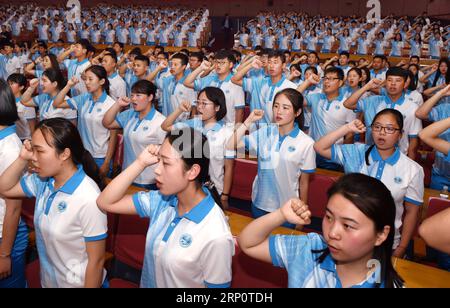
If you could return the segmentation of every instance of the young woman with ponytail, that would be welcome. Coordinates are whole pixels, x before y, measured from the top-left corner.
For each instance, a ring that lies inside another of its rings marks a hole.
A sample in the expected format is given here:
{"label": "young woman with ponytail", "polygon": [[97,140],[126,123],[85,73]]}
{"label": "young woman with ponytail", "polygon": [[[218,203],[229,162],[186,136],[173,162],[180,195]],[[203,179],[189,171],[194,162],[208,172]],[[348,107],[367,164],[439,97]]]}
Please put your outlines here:
{"label": "young woman with ponytail", "polygon": [[[0,195],[9,198],[36,198],[34,220],[36,235],[36,244],[39,256],[42,287],[57,288],[101,287],[105,280],[106,272],[103,267],[105,254],[105,239],[107,235],[107,216],[99,210],[96,203],[102,184],[98,175],[98,169],[93,158],[84,147],[77,129],[70,121],[60,118],[54,118],[41,121],[32,136],[32,141],[26,140],[18,157],[0,177]],[[23,173],[30,165],[36,173]]]}

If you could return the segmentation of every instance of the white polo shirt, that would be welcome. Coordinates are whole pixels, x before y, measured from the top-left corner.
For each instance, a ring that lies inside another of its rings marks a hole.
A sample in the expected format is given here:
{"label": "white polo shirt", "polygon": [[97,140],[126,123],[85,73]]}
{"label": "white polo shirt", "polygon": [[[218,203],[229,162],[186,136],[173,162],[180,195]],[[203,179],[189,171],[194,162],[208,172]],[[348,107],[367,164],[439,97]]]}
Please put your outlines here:
{"label": "white polo shirt", "polygon": [[150,217],[150,225],[147,233],[144,262],[141,280],[141,288],[184,288],[229,287],[231,283],[232,274],[231,270],[232,258],[234,254],[234,242],[230,229],[223,212],[213,199],[209,192],[204,188],[207,197],[205,198],[189,212],[180,217],[178,213],[178,200],[176,196],[163,196],[159,191],[141,192],[133,196],[134,205],[140,217]]}
{"label": "white polo shirt", "polygon": [[[173,75],[166,76],[160,73],[155,80],[155,85],[161,90],[162,94],[162,114],[167,117],[174,112],[183,101],[187,101],[192,104],[197,98],[194,90],[183,85],[187,75],[186,73],[178,82]],[[185,120],[189,117],[189,113],[186,112],[178,117],[177,121],[181,121]]]}
{"label": "white polo shirt", "polygon": [[81,78],[82,73],[89,67],[91,66],[91,64],[87,58],[80,62],[76,59],[71,60],[67,59],[63,61],[64,66],[67,68],[68,74],[68,80],[70,80],[73,76],[77,77],[80,82],[75,85],[71,90],[72,97],[87,93],[87,89],[85,84],[83,80]]}
{"label": "white polo shirt", "polygon": [[104,127],[102,123],[105,114],[116,102],[104,92],[103,93],[97,102],[94,102],[91,93],[87,93],[74,97],[71,99],[67,100],[68,105],[78,113],[78,127],[85,149],[89,151],[94,158],[104,158],[106,157],[110,135],[110,130]]}
{"label": "white polo shirt", "polygon": [[[20,140],[16,134],[16,126],[14,125],[0,130],[0,175],[17,159],[22,148],[22,144]],[[6,208],[6,204],[4,199],[0,198],[0,239],[2,238],[3,226],[4,219]]]}
{"label": "white polo shirt", "polygon": [[370,166],[367,166],[365,160],[365,153],[371,145],[359,144],[351,144],[347,145],[332,145],[332,161],[342,165],[345,169],[345,173],[361,173],[375,178],[383,182],[390,191],[394,199],[396,206],[396,212],[395,227],[396,229],[393,249],[397,248],[400,242],[401,236],[400,231],[404,209],[404,201],[408,202],[418,206],[422,206],[424,191],[424,172],[422,167],[397,149],[393,155],[384,161],[375,146],[371,151],[369,157]]}
{"label": "white polo shirt", "polygon": [[252,93],[254,88],[260,89],[260,93],[259,97],[260,101],[260,106],[262,106],[264,111],[264,120],[261,122],[269,123],[273,123],[273,112],[272,108],[274,99],[276,94],[281,91],[287,88],[297,89],[296,84],[290,81],[283,76],[282,79],[275,84],[272,83],[270,76],[263,78],[250,78],[244,77],[242,89],[247,92]]}
{"label": "white polo shirt", "polygon": [[214,184],[219,194],[222,194],[224,185],[224,171],[225,159],[234,159],[235,155],[234,151],[227,151],[226,146],[229,140],[233,136],[234,128],[231,123],[226,124],[222,121],[218,122],[211,128],[205,128],[202,120],[198,117],[184,122],[176,123],[172,129],[181,129],[185,127],[190,127],[200,131],[204,135],[207,137],[210,149],[210,156],[209,173],[211,180]]}
{"label": "white polo shirt", "polygon": [[[97,208],[96,200],[99,195],[100,191],[96,183],[84,173],[80,165],[77,172],[59,189],[54,191],[54,178],[41,179],[37,174],[28,174],[21,178],[20,183],[25,194],[30,198],[35,197],[36,201],[34,220],[36,235],[36,245],[39,253],[41,285],[45,288],[71,288],[84,287],[86,269],[88,262],[86,247],[87,242],[99,241],[107,238],[107,216]],[[103,281],[107,271],[103,270]]]}
{"label": "white polo shirt", "polygon": [[127,95],[127,86],[125,80],[116,72],[114,73],[108,77],[108,79],[110,83],[110,96],[113,100],[117,101],[119,98],[124,97]]}
{"label": "white polo shirt", "polygon": [[363,112],[365,124],[367,128],[366,135],[366,143],[369,144],[373,143],[371,131],[371,125],[377,113],[388,108],[395,109],[401,112],[404,118],[403,134],[399,143],[401,151],[406,154],[409,146],[409,138],[417,138],[418,134],[422,129],[422,121],[415,116],[415,112],[419,107],[413,97],[403,94],[396,102],[392,102],[391,98],[386,95],[375,95],[363,98],[358,101],[357,110]]}
{"label": "white polo shirt", "polygon": [[254,155],[256,154],[258,158],[258,173],[253,183],[252,198],[253,204],[264,211],[271,212],[275,211],[291,198],[299,198],[299,179],[302,173],[314,173],[316,168],[316,154],[313,147],[314,141],[299,129],[297,125],[287,136],[280,136],[277,124],[266,125],[262,124],[262,128],[244,137],[245,147]]}
{"label": "white polo shirt", "polygon": [[223,81],[220,81],[216,73],[207,76],[203,78],[199,78],[195,80],[194,85],[194,90],[199,92],[206,87],[215,87],[219,88],[224,92],[226,100],[227,113],[224,119],[224,123],[235,123],[235,109],[245,109],[245,96],[242,87],[238,86],[231,82],[232,74],[228,75]]}
{"label": "white polo shirt", "polygon": [[[327,96],[323,93],[310,94],[305,97],[307,101],[307,105],[311,110],[311,124],[309,134],[313,140],[317,141],[324,136],[331,132],[336,130],[342,126],[356,119],[357,114],[352,110],[348,109],[343,105],[346,98],[344,91],[339,91],[339,96],[332,101],[328,101]],[[342,138],[336,142],[339,143],[343,143],[344,138]]]}
{"label": "white polo shirt", "polygon": [[[166,133],[161,128],[161,124],[165,121],[165,117],[153,108],[151,110],[144,119],[139,120],[139,112],[137,112],[132,108],[117,115],[116,122],[123,128],[124,144],[124,155],[123,170],[133,163],[149,144],[161,145],[166,137]],[[155,176],[154,172],[156,165],[148,167],[138,176],[134,182],[138,184],[142,184],[146,185],[155,183]]]}
{"label": "white polo shirt", "polygon": [[16,98],[16,103],[19,119],[16,123],[17,129],[17,133],[18,137],[22,140],[31,138],[31,133],[28,121],[30,121],[36,119],[36,113],[34,108],[25,106],[20,102],[21,98]]}
{"label": "white polo shirt", "polygon": [[[56,108],[53,106],[54,98],[47,94],[40,94],[42,95],[35,96],[32,101],[34,105],[39,108],[39,115],[40,121],[53,118],[61,117],[69,120],[73,120],[77,118],[77,114],[75,110],[66,109],[60,108]],[[71,99],[66,95],[65,100]]]}

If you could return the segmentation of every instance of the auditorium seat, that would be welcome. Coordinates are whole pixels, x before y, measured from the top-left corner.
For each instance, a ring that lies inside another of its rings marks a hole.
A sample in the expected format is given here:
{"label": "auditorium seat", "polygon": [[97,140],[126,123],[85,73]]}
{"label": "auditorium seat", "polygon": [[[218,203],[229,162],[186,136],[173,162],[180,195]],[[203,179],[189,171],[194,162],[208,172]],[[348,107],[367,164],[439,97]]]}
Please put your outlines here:
{"label": "auditorium seat", "polygon": [[329,188],[336,182],[338,178],[331,176],[319,174],[312,174],[310,178],[308,197],[308,204],[313,217],[322,218],[325,216],[326,208],[328,200],[326,194]]}
{"label": "auditorium seat", "polygon": [[251,201],[252,189],[253,182],[255,177],[257,173],[257,162],[249,160],[241,159],[235,159],[234,171],[233,184],[231,189],[230,196],[233,198],[244,200]]}
{"label": "auditorium seat", "polygon": [[236,242],[235,249],[235,254],[232,261],[232,281],[231,288],[286,288],[288,280],[287,273],[284,269],[273,266],[272,264],[256,260],[248,256],[243,252],[240,249]]}
{"label": "auditorium seat", "polygon": [[448,208],[450,208],[450,200],[434,197],[429,198],[429,202],[426,214],[426,218],[428,218]]}
{"label": "auditorium seat", "polygon": [[30,229],[34,229],[34,220],[35,202],[35,198],[30,198],[32,199],[26,198],[28,199],[23,199],[22,204],[22,218],[26,224]]}
{"label": "auditorium seat", "polygon": [[114,172],[115,176],[118,172],[119,174],[122,168],[124,156],[124,139],[122,134],[118,134],[117,137],[117,142],[114,156],[113,167]]}

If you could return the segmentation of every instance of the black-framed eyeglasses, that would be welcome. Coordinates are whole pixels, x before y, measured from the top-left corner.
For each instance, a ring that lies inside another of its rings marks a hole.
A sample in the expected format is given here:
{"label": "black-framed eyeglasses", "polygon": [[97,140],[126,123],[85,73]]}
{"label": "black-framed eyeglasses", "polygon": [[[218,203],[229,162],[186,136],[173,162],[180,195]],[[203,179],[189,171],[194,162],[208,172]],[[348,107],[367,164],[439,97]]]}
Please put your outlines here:
{"label": "black-framed eyeglasses", "polygon": [[397,131],[401,131],[402,130],[392,127],[387,127],[377,124],[372,124],[371,127],[373,131],[377,132],[381,132],[383,130],[388,134],[393,134]]}

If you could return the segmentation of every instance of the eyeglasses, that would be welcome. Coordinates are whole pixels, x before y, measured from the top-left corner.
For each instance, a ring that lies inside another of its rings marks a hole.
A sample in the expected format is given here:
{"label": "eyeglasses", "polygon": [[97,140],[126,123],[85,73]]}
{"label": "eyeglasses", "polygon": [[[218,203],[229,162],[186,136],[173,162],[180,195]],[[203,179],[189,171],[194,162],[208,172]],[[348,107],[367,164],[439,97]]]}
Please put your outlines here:
{"label": "eyeglasses", "polygon": [[197,101],[193,103],[196,103],[197,107],[205,107],[209,105],[213,105],[214,103],[211,102]]}
{"label": "eyeglasses", "polygon": [[335,78],[327,77],[323,77],[322,80],[325,81],[333,81],[341,79],[339,78]]}
{"label": "eyeglasses", "polygon": [[372,124],[374,125],[371,125],[372,130],[376,132],[381,132],[384,128],[385,133],[389,134],[393,134],[397,131],[399,131],[401,130],[393,127],[385,127],[381,125],[377,124]]}

